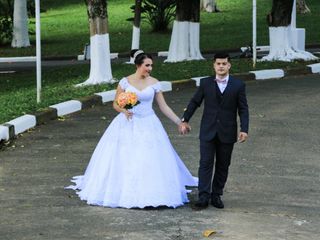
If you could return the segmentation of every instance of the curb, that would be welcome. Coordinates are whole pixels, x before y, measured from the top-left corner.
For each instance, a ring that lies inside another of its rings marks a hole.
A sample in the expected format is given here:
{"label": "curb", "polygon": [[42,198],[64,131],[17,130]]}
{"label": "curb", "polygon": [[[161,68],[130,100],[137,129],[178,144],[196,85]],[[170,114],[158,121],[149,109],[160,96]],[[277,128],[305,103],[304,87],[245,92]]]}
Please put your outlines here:
{"label": "curb", "polygon": [[[31,114],[27,114],[0,125],[0,147],[5,144],[5,143],[14,139],[21,133],[40,125],[56,119],[62,116],[71,114],[91,107],[97,105],[101,105],[113,101],[115,96],[116,90],[111,90],[104,92],[96,93],[93,95],[52,105],[51,106],[40,111],[37,111]],[[308,65],[304,68],[283,70],[284,69],[272,69],[255,71],[251,71],[247,73],[237,73],[232,75],[239,79],[247,82],[248,81],[274,79],[278,79],[289,76],[299,75],[316,74],[316,73],[320,74],[320,63]],[[207,76],[200,77],[196,77],[189,79],[171,81],[161,81],[163,92],[176,91],[185,88],[195,87],[199,86],[200,79]]]}
{"label": "curb", "polygon": [[[45,61],[71,60],[80,60],[84,59],[84,53],[76,55],[51,56],[44,56],[41,58]],[[248,47],[241,47],[237,48],[227,48],[214,50],[214,49],[203,50],[200,52],[204,55],[209,54],[214,54],[218,52],[238,53],[236,52],[242,53],[244,48],[245,49]],[[121,58],[130,58],[130,51],[126,52],[116,52],[110,53],[112,59]],[[168,52],[168,50],[164,50],[164,51],[151,52],[147,52],[151,55],[155,57],[166,57]],[[320,48],[320,44],[316,43],[310,43],[312,44],[307,44],[305,45],[305,49],[318,49]],[[263,47],[265,46],[260,46]]]}
{"label": "curb", "polygon": [[[203,55],[210,54],[214,54],[218,52],[225,52],[234,53],[241,52],[241,48],[231,48],[233,49],[229,49],[209,50],[205,50],[201,52]],[[121,58],[129,58],[130,60],[130,52],[124,52],[120,53],[116,52],[110,52],[110,58],[111,60]],[[90,56],[89,58],[86,58],[85,54],[79,54],[81,55],[73,56],[63,56],[62,59],[67,60],[77,60],[81,61],[86,60],[90,60]],[[154,57],[167,57],[168,55],[168,51],[160,51],[156,52],[149,52],[147,53]],[[59,57],[46,57],[45,60],[58,60]]]}
{"label": "curb", "polygon": [[[239,53],[237,52],[241,53],[243,52],[241,47],[239,48],[220,49],[216,50],[204,50],[200,52],[204,55],[209,54],[214,54],[218,52]],[[115,52],[111,53],[110,51],[111,61],[112,59],[123,58],[129,58],[130,60],[130,51],[128,52]],[[147,52],[154,57],[167,57],[168,53],[168,49],[164,51],[152,52]],[[82,54],[74,56],[63,56],[62,58],[66,59],[87,60],[89,60],[85,58],[85,53]],[[319,48],[320,48],[320,44],[307,44],[305,47],[306,49]],[[56,60],[60,57],[46,57],[47,60]]]}
{"label": "curb", "polygon": [[[6,142],[10,141],[16,138],[19,134],[29,130],[39,125],[44,124],[52,120],[58,119],[60,117],[74,113],[91,107],[97,105],[102,105],[109,102],[113,102],[116,90],[111,90],[106,92],[96,93],[92,96],[88,96],[73,100],[71,100],[52,105],[40,111],[37,111],[31,114],[26,114],[10,121],[0,125],[0,147]],[[162,90],[165,92],[172,91],[173,85],[175,86],[180,83],[174,83],[167,81],[161,81]]]}
{"label": "curb", "polygon": [[268,79],[281,78],[285,76],[285,74],[284,70],[280,69],[268,69],[268,70],[250,71],[251,74],[252,72],[255,76],[255,79],[258,80],[264,80]]}

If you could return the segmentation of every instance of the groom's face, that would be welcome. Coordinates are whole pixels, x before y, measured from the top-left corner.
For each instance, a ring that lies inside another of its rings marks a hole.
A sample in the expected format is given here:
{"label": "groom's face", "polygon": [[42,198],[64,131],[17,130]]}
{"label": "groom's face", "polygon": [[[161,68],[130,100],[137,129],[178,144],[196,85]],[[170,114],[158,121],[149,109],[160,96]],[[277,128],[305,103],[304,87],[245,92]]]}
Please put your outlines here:
{"label": "groom's face", "polygon": [[213,65],[215,72],[217,75],[223,77],[229,74],[229,71],[231,67],[230,61],[229,63],[228,58],[218,58],[214,61]]}

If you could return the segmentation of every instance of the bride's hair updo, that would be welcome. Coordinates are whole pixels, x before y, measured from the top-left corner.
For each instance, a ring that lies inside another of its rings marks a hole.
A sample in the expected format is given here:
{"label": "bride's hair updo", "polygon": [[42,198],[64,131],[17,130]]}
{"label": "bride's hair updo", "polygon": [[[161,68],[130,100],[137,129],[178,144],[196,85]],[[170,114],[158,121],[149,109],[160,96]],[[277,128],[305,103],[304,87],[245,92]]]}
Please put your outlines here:
{"label": "bride's hair updo", "polygon": [[139,66],[143,63],[144,59],[148,58],[152,60],[152,56],[150,54],[144,53],[144,51],[143,50],[133,49],[132,51],[131,49],[130,55],[133,59],[135,64]]}

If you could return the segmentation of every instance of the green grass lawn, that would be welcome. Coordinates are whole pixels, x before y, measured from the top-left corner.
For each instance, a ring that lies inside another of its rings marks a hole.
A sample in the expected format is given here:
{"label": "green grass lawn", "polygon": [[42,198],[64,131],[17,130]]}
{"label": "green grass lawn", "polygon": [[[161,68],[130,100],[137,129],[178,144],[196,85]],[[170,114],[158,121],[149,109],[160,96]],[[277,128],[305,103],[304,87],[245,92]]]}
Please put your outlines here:
{"label": "green grass lawn", "polygon": [[[88,23],[85,5],[83,0],[42,0],[41,5],[47,11],[41,14],[42,48],[42,56],[75,56],[81,54],[86,43],[89,43],[89,36]],[[252,0],[225,0],[223,1],[218,1],[219,6],[222,11],[221,13],[210,13],[202,12],[201,17],[200,45],[202,51],[232,48],[236,48],[249,45],[252,40]],[[109,18],[109,27],[111,52],[129,52],[131,45],[132,26],[126,19],[133,16],[129,7],[133,4],[133,0],[109,0],[108,8]],[[320,44],[319,28],[317,23],[320,18],[320,4],[319,0],[308,0],[308,5],[313,12],[310,14],[297,16],[297,27],[302,27],[306,29],[306,44]],[[148,24],[143,22],[141,28],[141,48],[149,52],[165,51],[168,50],[171,36],[171,29],[166,33],[152,33]],[[268,45],[268,28],[266,24],[266,14],[271,10],[271,0],[261,0],[257,2],[258,32],[258,45]],[[35,36],[31,35],[31,41],[32,47],[24,49],[13,49],[8,46],[0,48],[0,56],[12,56],[35,55]],[[31,24],[29,28],[34,29],[34,24]]]}

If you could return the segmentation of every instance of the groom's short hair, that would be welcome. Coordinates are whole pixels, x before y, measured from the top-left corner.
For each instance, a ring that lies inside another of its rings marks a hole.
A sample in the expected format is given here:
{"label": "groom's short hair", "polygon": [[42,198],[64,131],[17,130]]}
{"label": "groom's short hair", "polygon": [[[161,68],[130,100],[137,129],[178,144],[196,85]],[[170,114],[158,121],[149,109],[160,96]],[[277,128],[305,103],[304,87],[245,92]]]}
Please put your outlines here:
{"label": "groom's short hair", "polygon": [[223,59],[227,58],[228,62],[230,62],[230,55],[228,53],[224,52],[219,52],[215,54],[213,60],[215,63],[216,59],[220,58],[218,59]]}

